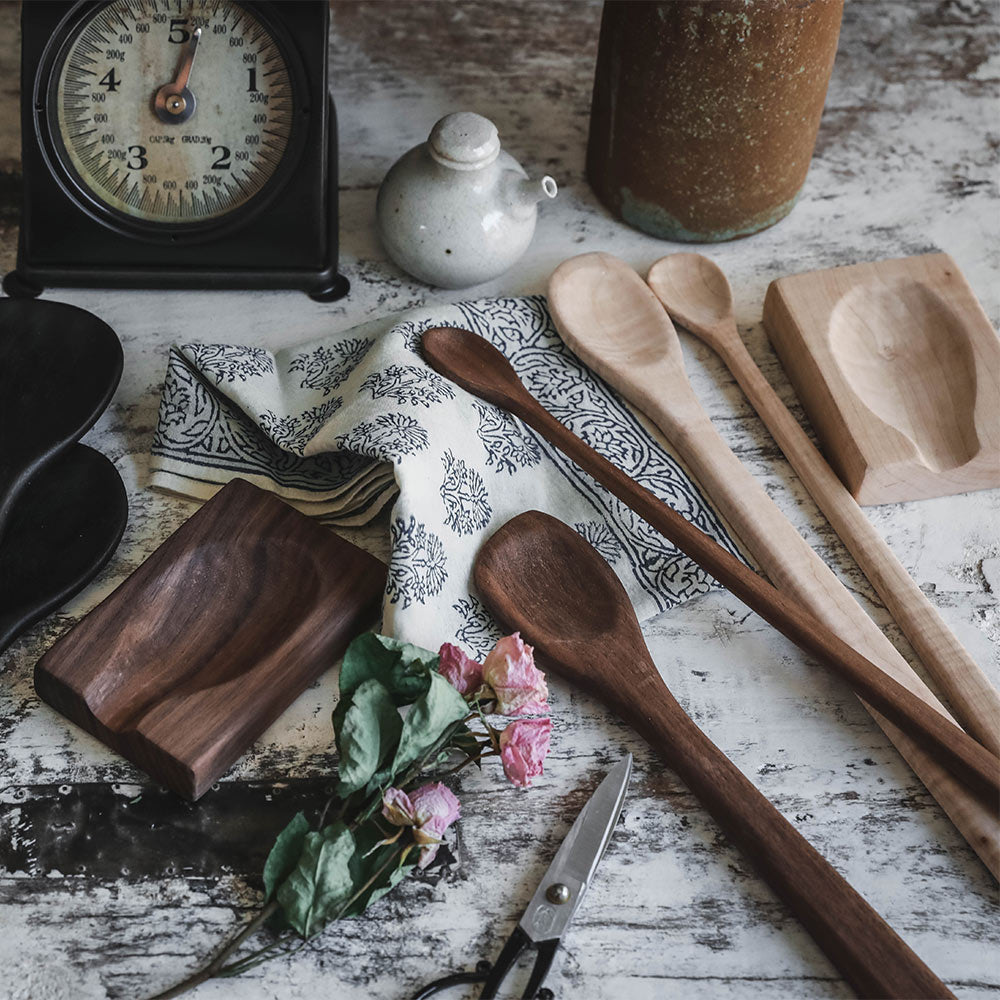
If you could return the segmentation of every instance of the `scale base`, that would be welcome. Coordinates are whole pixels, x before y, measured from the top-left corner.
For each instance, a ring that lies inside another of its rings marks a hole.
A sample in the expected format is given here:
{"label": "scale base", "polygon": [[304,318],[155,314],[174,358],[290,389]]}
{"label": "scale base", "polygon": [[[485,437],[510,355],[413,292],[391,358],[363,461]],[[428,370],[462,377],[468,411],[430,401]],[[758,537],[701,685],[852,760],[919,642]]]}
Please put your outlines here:
{"label": "scale base", "polygon": [[37,297],[44,291],[43,287],[28,281],[16,270],[9,273],[3,278],[2,285],[3,292],[9,297],[15,299],[29,299]]}
{"label": "scale base", "polygon": [[4,293],[12,298],[37,298],[46,288],[73,287],[132,289],[203,290],[262,289],[301,290],[318,302],[332,302],[344,297],[350,289],[349,281],[332,267],[316,272],[297,270],[280,271],[222,270],[206,270],[190,271],[144,268],[138,269],[29,267],[21,266],[5,276],[2,283]]}

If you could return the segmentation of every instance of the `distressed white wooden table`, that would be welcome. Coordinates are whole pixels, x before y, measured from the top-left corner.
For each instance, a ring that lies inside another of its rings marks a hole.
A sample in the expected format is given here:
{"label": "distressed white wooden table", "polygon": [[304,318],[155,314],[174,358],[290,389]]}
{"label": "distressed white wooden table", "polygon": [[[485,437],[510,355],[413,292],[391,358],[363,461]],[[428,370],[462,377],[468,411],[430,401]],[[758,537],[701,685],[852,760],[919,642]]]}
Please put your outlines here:
{"label": "distressed white wooden table", "polygon": [[[448,110],[474,108],[498,122],[506,146],[529,167],[555,175],[562,194],[545,206],[534,246],[513,272],[475,293],[539,293],[557,262],[582,250],[608,249],[641,269],[674,248],[620,226],[597,205],[582,172],[599,7],[593,3],[343,3],[334,9],[333,86],[341,121],[342,264],[354,288],[344,302],[318,307],[299,294],[63,291],[49,295],[94,311],[117,329],[125,345],[126,371],[111,408],[85,440],[113,458],[130,488],[131,522],[117,555],[93,586],[6,651],[0,679],[0,996],[28,1000],[143,997],[180,978],[241,921],[259,900],[261,860],[277,828],[297,809],[322,802],[332,768],[332,673],[304,694],[202,803],[192,808],[156,789],[144,776],[39,703],[32,689],[32,666],[51,641],[99,601],[195,510],[192,504],[148,491],[146,465],[167,347],[174,340],[236,341],[276,348],[420,303],[458,299],[410,281],[386,261],[372,227],[376,188],[387,166]],[[401,998],[440,972],[489,956],[510,929],[575,813],[606,767],[630,750],[637,771],[622,824],[549,982],[559,997],[644,1000],[658,998],[843,997],[850,992],[818,950],[681,785],[636,737],[585,696],[555,681],[555,742],[545,777],[529,794],[503,787],[495,774],[462,776],[463,819],[451,846],[456,860],[433,876],[410,880],[361,919],[341,923],[293,958],[265,965],[239,981],[207,984],[195,995],[207,998]],[[718,593],[660,616],[644,628],[655,659],[681,703],[748,776],[962,998],[995,996],[1000,986],[997,891],[989,875],[851,694],[731,597]],[[996,324],[1000,310],[997,171],[998,6],[992,2],[855,3],[849,4],[816,156],[801,203],[780,226],[746,241],[709,249],[733,282],[740,326],[752,353],[783,398],[802,416],[759,324],[762,298],[769,280],[793,271],[940,249],[953,253]],[[868,510],[886,539],[979,662],[999,678],[1000,494],[996,491]],[[695,387],[721,431],[778,503],[895,641],[899,634],[716,358],[685,335],[683,344]],[[13,262],[17,160],[16,6],[1,4],[0,23],[0,266]],[[385,556],[385,519],[350,536]]]}

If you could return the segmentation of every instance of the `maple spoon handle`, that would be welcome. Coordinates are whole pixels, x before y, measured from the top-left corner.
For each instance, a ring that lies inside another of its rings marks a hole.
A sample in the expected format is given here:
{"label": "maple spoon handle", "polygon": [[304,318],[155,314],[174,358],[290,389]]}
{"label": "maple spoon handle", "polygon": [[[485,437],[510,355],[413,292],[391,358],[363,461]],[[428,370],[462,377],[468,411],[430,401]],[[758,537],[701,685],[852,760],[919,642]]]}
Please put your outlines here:
{"label": "maple spoon handle", "polygon": [[940,764],[965,782],[969,788],[985,796],[992,806],[1000,796],[1000,760],[967,734],[888,675],[721,546],[571,432],[525,391],[506,401],[508,408],[546,438],[752,609],[796,644],[846,679],[855,692],[931,754]]}
{"label": "maple spoon handle", "polygon": [[640,696],[615,706],[648,742],[659,751],[732,840],[747,855],[771,887],[792,910],[830,960],[862,998],[930,998],[953,997],[950,991],[881,917],[758,790],[687,715],[655,674]]}
{"label": "maple spoon handle", "polygon": [[1000,694],[903,566],[764,377],[732,324],[707,341],[717,351],[810,493],[883,601],[933,678],[941,688],[953,712],[973,736],[994,753],[1000,753]]}

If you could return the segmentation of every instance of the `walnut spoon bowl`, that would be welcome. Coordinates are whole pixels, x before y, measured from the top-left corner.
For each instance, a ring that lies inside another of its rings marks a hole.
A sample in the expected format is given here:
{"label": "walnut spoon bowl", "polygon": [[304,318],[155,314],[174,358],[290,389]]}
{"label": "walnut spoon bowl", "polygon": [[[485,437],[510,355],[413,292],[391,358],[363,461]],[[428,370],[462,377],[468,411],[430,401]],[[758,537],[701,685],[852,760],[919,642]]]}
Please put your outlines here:
{"label": "walnut spoon bowl", "polygon": [[509,629],[518,629],[535,646],[543,664],[583,688],[635,728],[667,761],[808,930],[822,950],[861,997],[951,997],[947,988],[867,903],[792,826],[688,716],[672,696],[651,659],[626,592],[608,565],[585,540],[555,517],[532,510],[508,521],[481,548],[474,566],[474,582],[488,609]]}

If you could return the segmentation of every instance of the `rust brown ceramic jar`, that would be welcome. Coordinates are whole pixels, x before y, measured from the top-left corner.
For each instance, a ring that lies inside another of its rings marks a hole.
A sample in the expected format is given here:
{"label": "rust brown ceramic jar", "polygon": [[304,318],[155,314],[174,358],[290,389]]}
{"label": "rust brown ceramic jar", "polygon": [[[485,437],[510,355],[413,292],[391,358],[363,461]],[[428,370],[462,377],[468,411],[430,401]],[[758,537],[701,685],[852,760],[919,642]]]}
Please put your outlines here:
{"label": "rust brown ceramic jar", "polygon": [[602,19],[587,159],[588,180],[604,204],[627,223],[663,239],[713,243],[747,235],[773,225],[791,210],[806,177],[836,51],[844,0],[732,0],[645,2],[606,0]]}

